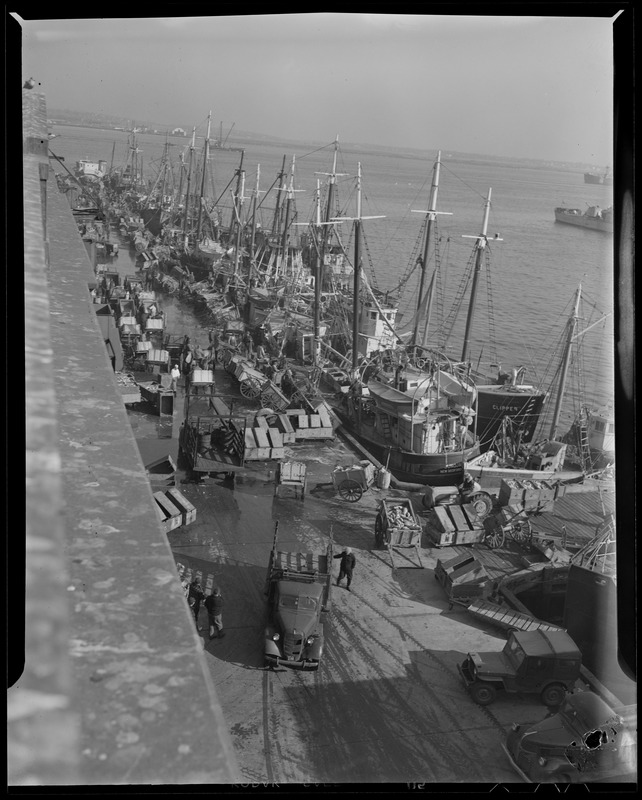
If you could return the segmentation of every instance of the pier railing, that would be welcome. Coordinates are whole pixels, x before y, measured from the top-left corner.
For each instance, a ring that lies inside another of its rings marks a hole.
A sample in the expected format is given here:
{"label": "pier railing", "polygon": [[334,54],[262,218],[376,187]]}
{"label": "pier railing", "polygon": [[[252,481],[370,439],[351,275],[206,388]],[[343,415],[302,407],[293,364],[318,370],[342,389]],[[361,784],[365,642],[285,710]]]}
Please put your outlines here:
{"label": "pier railing", "polygon": [[[172,553],[158,523],[153,498],[89,294],[94,275],[68,203],[59,192],[49,163],[45,97],[26,89],[23,93],[23,155],[26,415],[26,531],[12,530],[10,546],[16,572],[24,554],[25,606],[11,593],[9,624],[12,682],[8,692],[8,785],[223,784],[239,781],[236,761],[202,647],[182,591]],[[24,649],[21,642],[24,615]]]}

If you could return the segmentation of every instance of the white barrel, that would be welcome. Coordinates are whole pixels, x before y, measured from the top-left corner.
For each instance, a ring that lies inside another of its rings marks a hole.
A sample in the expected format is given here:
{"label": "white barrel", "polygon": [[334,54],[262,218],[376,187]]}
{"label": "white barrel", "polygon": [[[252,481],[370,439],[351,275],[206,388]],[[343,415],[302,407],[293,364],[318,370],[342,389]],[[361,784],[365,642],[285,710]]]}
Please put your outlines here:
{"label": "white barrel", "polygon": [[387,489],[390,487],[391,479],[391,472],[385,468],[382,468],[378,473],[377,480],[377,484],[378,488],[383,489]]}

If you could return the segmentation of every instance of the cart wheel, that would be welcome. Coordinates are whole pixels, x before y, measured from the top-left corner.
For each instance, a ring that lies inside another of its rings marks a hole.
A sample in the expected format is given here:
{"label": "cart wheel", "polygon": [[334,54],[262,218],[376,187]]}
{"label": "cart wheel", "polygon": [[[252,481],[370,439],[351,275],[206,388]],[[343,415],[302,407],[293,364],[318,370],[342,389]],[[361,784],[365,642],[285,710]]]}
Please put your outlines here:
{"label": "cart wheel", "polygon": [[242,395],[248,399],[254,399],[260,396],[260,386],[257,380],[253,378],[248,378],[240,383],[240,391]]}
{"label": "cart wheel", "polygon": [[476,515],[481,518],[485,517],[489,514],[493,507],[493,501],[490,495],[485,492],[478,492],[467,498],[467,503],[473,506]]}
{"label": "cart wheel", "polygon": [[375,520],[375,549],[382,549],[384,545],[383,532],[383,521],[380,515],[378,514]]}
{"label": "cart wheel", "polygon": [[261,403],[264,408],[269,406],[272,399],[270,395],[266,392],[262,392],[264,393],[261,393]]}
{"label": "cart wheel", "polygon": [[304,396],[300,391],[296,391],[291,395],[290,400],[290,404],[298,403],[304,400]]}
{"label": "cart wheel", "polygon": [[509,531],[511,538],[518,543],[524,545],[530,545],[532,538],[532,531],[529,519],[515,521],[513,522]]}
{"label": "cart wheel", "polygon": [[504,531],[501,526],[497,526],[491,531],[489,531],[484,540],[484,542],[489,548],[494,549],[499,547],[503,545],[505,539],[505,535]]}
{"label": "cart wheel", "polygon": [[359,483],[353,480],[348,479],[339,484],[338,490],[341,497],[349,502],[357,502],[362,497],[363,491]]}

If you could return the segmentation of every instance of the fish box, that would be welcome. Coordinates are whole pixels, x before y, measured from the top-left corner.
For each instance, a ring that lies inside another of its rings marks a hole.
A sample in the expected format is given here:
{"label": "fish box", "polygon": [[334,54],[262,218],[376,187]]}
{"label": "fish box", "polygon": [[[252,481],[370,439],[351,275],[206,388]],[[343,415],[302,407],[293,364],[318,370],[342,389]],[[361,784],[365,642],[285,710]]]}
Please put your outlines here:
{"label": "fish box", "polygon": [[163,364],[167,364],[169,360],[169,353],[165,350],[152,348],[149,352],[147,357],[148,363]]}
{"label": "fish box", "polygon": [[210,384],[214,383],[214,374],[213,370],[194,369],[191,379],[191,385],[201,385]]}
{"label": "fish box", "polygon": [[167,498],[163,492],[157,490],[154,494],[155,503],[163,531],[166,533],[182,525],[182,517],[181,513],[175,505]]}
{"label": "fish box", "polygon": [[162,331],[164,327],[164,323],[163,319],[152,318],[147,320],[146,325],[146,331]]}
{"label": "fish box", "polygon": [[183,525],[187,525],[193,522],[196,518],[196,508],[177,489],[173,488],[166,491],[165,493],[178,509],[182,515]]}
{"label": "fish box", "polygon": [[444,562],[438,560],[435,569],[435,576],[451,599],[465,600],[484,596],[487,592],[489,577],[484,567],[473,555],[464,554]]}
{"label": "fish box", "polygon": [[138,323],[134,316],[124,315],[120,317],[118,324],[121,328],[126,325],[134,326]]}
{"label": "fish box", "polygon": [[147,354],[151,351],[152,347],[152,343],[149,341],[138,341],[136,344],[136,354]]}
{"label": "fish box", "polygon": [[519,504],[523,503],[524,491],[522,484],[518,481],[514,479],[502,479],[500,484],[499,499],[500,505],[505,506]]}

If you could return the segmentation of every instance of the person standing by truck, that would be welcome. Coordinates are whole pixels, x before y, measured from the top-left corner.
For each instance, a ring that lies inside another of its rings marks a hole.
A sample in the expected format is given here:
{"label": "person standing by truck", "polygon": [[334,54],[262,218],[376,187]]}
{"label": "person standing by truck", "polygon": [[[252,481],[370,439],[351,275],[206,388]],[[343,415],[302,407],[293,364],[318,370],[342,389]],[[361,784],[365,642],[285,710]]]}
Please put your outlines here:
{"label": "person standing by truck", "polygon": [[207,596],[204,603],[208,613],[209,627],[209,639],[217,638],[222,638],[226,635],[223,630],[222,615],[224,604],[224,599],[221,594],[220,588],[216,587],[211,594]]}
{"label": "person standing by truck", "polygon": [[347,590],[351,591],[350,587],[354,568],[356,563],[356,559],[350,547],[345,547],[343,552],[334,556],[335,559],[341,559],[340,564],[340,570],[336,585],[339,586],[344,577],[347,581]]}

